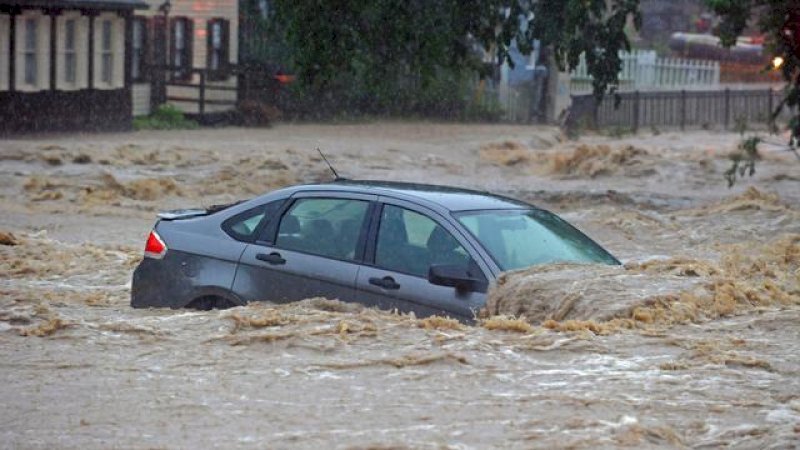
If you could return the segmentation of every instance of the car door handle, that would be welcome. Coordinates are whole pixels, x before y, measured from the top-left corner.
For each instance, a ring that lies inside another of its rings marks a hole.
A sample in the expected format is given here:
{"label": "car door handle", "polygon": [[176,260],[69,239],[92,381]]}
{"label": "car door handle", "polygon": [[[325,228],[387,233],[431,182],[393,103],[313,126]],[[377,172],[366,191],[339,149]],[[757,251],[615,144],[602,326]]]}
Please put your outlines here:
{"label": "car door handle", "polygon": [[266,262],[272,265],[282,265],[286,263],[286,261],[278,252],[274,252],[269,254],[260,253],[256,255],[256,259]]}
{"label": "car door handle", "polygon": [[391,290],[395,290],[400,288],[400,285],[391,277],[387,276],[382,278],[374,277],[369,278],[369,283],[373,285],[378,286],[384,289]]}

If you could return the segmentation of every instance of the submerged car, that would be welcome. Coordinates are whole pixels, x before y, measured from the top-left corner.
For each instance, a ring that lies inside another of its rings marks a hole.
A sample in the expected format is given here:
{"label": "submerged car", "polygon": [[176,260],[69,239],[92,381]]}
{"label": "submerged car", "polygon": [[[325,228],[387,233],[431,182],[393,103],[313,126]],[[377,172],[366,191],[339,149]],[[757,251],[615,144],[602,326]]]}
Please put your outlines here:
{"label": "submerged car", "polygon": [[288,302],[314,297],[326,297],[426,316],[436,314],[470,320],[485,303],[488,288],[501,272],[554,262],[620,264],[610,253],[557,215],[523,202],[488,193],[442,186],[389,182],[359,181],[336,181],[331,183],[288,187],[237,204],[205,210],[181,210],[162,213],[147,240],[144,258],[133,273],[131,306],[210,309],[243,305],[252,301]]}

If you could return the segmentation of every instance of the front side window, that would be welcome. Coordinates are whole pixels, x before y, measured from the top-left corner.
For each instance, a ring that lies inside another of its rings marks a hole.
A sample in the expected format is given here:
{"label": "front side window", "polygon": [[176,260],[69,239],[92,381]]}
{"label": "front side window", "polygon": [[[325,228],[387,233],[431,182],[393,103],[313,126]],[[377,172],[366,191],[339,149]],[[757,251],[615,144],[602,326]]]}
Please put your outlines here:
{"label": "front side window", "polygon": [[106,84],[111,84],[113,79],[113,68],[114,64],[113,45],[113,24],[111,20],[103,20],[101,23],[101,81]]}
{"label": "front side window", "polygon": [[467,251],[447,230],[430,218],[414,211],[391,205],[385,205],[382,211],[376,246],[375,265],[381,268],[427,278],[431,265],[455,265],[469,268],[471,259]]}
{"label": "front side window", "polygon": [[458,219],[481,244],[503,271],[525,268],[533,265],[553,263],[583,263],[618,264],[619,262],[603,248],[559,217],[547,211],[534,209],[530,210],[504,210],[472,211],[459,214]]}
{"label": "front side window", "polygon": [[354,260],[357,256],[357,249],[365,216],[370,202],[360,200],[342,199],[309,198],[296,201],[281,220],[276,241],[276,246],[287,249],[343,260]]}
{"label": "front side window", "polygon": [[31,18],[24,21],[25,28],[24,53],[24,83],[31,85],[36,85],[38,80],[37,54],[38,40],[38,19]]}

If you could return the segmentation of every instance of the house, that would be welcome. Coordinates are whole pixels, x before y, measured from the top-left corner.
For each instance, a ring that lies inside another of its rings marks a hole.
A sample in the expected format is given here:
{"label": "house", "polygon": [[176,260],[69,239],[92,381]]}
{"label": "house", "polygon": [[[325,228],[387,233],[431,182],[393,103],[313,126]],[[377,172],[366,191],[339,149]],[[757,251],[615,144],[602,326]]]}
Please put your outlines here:
{"label": "house", "polygon": [[208,115],[229,112],[235,108],[237,95],[237,78],[232,71],[237,62],[238,48],[239,0],[144,0],[150,8],[137,11],[133,19],[131,76],[133,81],[132,109],[135,116],[148,114],[157,106],[166,102],[175,105],[188,114],[201,119]]}
{"label": "house", "polygon": [[0,0],[0,132],[68,130],[125,130],[131,127],[131,95],[132,79],[130,72],[132,50],[130,45],[134,10],[148,6],[140,0]]}
{"label": "house", "polygon": [[133,116],[149,114],[156,106],[168,102],[201,119],[235,110],[237,95],[237,78],[233,73],[237,60],[238,0],[0,0],[0,133],[32,131],[127,130],[131,128]]}

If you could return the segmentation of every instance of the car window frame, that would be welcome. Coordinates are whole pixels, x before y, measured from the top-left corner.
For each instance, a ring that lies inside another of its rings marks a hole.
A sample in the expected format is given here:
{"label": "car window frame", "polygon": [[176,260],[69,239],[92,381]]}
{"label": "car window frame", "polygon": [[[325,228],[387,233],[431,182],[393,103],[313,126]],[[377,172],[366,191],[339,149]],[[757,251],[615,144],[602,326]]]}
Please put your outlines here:
{"label": "car window frame", "polygon": [[[277,250],[288,251],[335,261],[358,264],[363,264],[367,237],[372,221],[373,211],[376,206],[377,195],[331,191],[302,191],[294,194],[288,198],[276,216],[277,220],[271,221],[262,231],[255,244],[270,247]],[[277,245],[277,236],[280,224],[285,216],[298,201],[311,198],[367,201],[367,207],[356,245],[355,255],[353,259],[338,258],[280,246]]]}
{"label": "car window frame", "polygon": [[386,205],[394,206],[420,214],[430,219],[437,225],[445,229],[467,252],[469,256],[477,265],[483,281],[488,283],[491,278],[486,275],[492,273],[483,256],[452,222],[448,221],[447,217],[421,205],[404,200],[380,196],[371,218],[371,225],[368,233],[363,264],[378,270],[410,276],[421,279],[428,280],[428,275],[424,276],[394,269],[385,268],[376,264],[375,259],[377,247],[377,240],[380,228],[383,210]]}
{"label": "car window frame", "polygon": [[[251,243],[255,242],[262,232],[264,228],[283,208],[286,198],[281,198],[270,201],[242,211],[227,218],[220,224],[220,228],[231,238],[240,242]],[[265,214],[259,222],[250,236],[244,239],[241,234],[236,232],[232,228],[236,219],[247,215],[260,209]],[[267,209],[270,204],[282,203],[276,206],[275,214],[272,214],[271,217],[267,217]]]}

